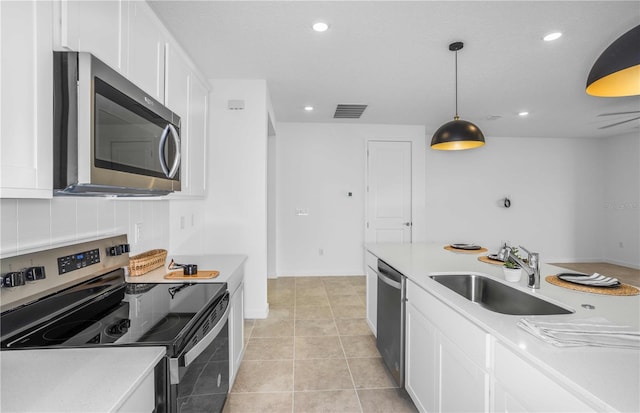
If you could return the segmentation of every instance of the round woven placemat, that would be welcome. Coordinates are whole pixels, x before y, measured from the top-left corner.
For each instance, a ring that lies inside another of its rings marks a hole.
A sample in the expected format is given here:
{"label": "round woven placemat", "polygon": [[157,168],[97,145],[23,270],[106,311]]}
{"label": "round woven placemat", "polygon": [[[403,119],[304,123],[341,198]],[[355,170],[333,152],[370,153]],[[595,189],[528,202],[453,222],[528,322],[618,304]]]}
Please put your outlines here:
{"label": "round woven placemat", "polygon": [[494,265],[503,266],[504,264],[504,262],[499,260],[495,260],[490,258],[487,256],[481,256],[477,258],[477,259],[482,262]]}
{"label": "round woven placemat", "polygon": [[618,287],[597,287],[581,285],[565,281],[557,277],[557,275],[549,275],[544,279],[549,283],[557,286],[573,290],[597,294],[623,296],[632,296],[640,294],[640,290],[637,288],[626,284],[622,284]]}
{"label": "round woven placemat", "polygon": [[468,250],[455,248],[450,245],[445,245],[444,249],[449,251],[462,253],[475,254],[487,252],[488,250],[487,248],[481,247],[480,249],[472,250]]}

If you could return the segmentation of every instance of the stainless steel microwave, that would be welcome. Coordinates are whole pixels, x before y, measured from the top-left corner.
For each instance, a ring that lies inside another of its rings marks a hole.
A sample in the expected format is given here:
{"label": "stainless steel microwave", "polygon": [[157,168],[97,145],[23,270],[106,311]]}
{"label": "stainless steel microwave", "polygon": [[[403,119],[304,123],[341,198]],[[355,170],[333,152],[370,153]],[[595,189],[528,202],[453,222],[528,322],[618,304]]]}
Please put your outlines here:
{"label": "stainless steel microwave", "polygon": [[114,70],[91,54],[83,52],[54,52],[54,195],[133,196],[153,196],[164,195],[181,189],[180,178],[180,120],[178,116]]}

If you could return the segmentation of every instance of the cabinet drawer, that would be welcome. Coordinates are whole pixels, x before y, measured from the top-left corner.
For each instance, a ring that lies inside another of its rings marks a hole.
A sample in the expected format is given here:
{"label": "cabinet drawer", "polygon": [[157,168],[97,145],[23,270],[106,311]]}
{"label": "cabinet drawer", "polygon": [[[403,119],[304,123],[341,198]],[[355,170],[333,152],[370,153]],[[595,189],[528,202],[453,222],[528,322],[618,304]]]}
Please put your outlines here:
{"label": "cabinet drawer", "polygon": [[488,368],[487,345],[489,335],[474,324],[411,281],[407,282],[407,300],[420,312],[445,336],[454,344],[472,361],[478,366],[482,368]]}

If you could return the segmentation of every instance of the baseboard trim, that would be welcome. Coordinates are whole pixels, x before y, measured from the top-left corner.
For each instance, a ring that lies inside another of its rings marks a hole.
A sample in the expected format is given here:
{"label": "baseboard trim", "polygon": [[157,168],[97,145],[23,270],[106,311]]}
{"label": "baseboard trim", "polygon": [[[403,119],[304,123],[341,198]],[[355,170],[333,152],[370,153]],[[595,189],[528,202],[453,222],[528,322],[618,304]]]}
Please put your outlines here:
{"label": "baseboard trim", "polygon": [[246,319],[266,319],[268,315],[269,311],[269,303],[265,303],[267,304],[262,308],[245,308],[244,317]]}

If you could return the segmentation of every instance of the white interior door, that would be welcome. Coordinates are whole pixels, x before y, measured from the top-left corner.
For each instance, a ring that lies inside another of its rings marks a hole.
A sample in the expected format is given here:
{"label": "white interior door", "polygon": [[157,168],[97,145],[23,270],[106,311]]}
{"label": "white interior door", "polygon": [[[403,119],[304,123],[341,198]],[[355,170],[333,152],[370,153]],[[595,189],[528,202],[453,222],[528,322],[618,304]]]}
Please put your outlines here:
{"label": "white interior door", "polygon": [[412,193],[411,176],[411,142],[401,141],[368,141],[367,146],[367,209],[366,242],[382,242],[405,243],[411,242],[412,221],[411,212]]}

